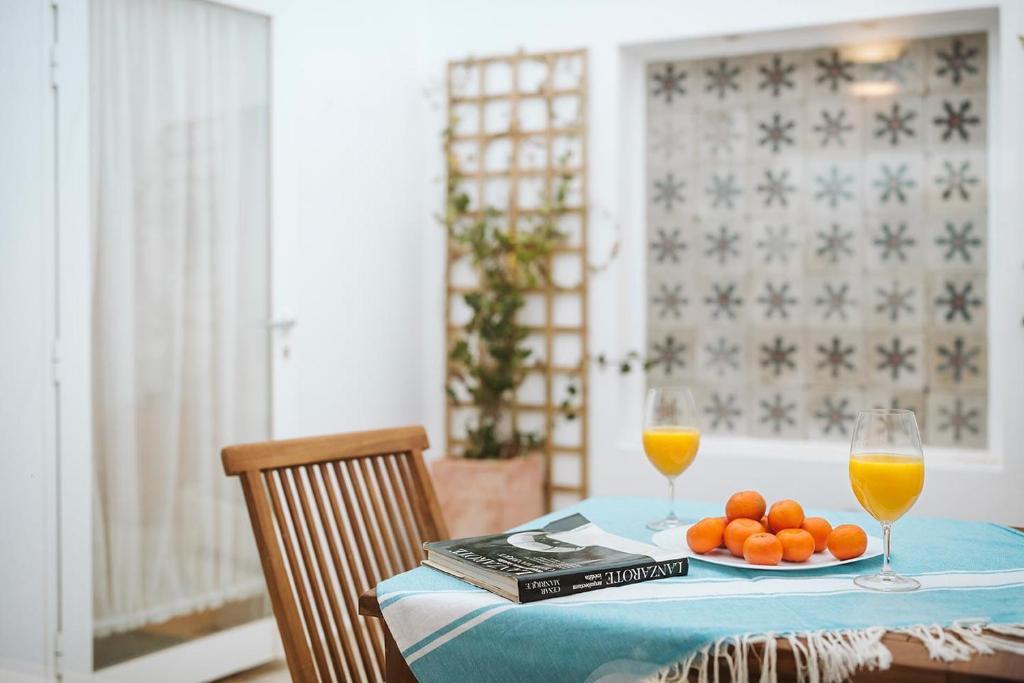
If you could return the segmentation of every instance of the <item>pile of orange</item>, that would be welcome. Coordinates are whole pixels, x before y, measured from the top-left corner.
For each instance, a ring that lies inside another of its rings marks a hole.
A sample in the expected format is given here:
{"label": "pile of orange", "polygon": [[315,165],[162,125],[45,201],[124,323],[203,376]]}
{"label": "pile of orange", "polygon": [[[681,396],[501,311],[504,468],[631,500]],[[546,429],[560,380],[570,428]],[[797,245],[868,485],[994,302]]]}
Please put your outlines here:
{"label": "pile of orange", "polygon": [[703,554],[722,548],[752,564],[763,565],[777,565],[781,561],[804,563],[815,553],[827,550],[837,559],[844,560],[858,557],[866,551],[867,535],[858,525],[846,524],[834,527],[822,517],[805,517],[802,506],[794,500],[779,500],[768,507],[763,496],[755,491],[741,491],[732,495],[725,505],[725,516],[704,518],[689,528],[686,534],[687,545],[696,553]]}

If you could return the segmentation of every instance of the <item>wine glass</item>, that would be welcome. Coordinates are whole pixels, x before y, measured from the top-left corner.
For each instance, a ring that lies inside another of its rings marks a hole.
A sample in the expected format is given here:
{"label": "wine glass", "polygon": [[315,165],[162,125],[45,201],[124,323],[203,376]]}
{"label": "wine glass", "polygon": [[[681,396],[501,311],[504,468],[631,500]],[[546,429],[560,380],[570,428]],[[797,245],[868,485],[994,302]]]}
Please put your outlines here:
{"label": "wine glass", "polygon": [[668,480],[669,492],[669,511],[666,517],[646,524],[648,529],[661,530],[676,527],[685,523],[674,514],[674,497],[675,479],[690,466],[697,454],[700,438],[695,401],[691,393],[686,387],[663,387],[650,389],[646,397],[643,433],[643,446],[648,459]]}
{"label": "wine glass", "polygon": [[920,583],[914,579],[896,574],[891,568],[891,529],[894,522],[905,514],[914,504],[922,490],[924,481],[924,461],[920,436],[914,413],[908,410],[896,409],[874,409],[860,412],[853,433],[849,463],[849,473],[852,489],[863,508],[882,525],[884,548],[883,570],[877,575],[856,577],[855,583],[861,587],[881,591],[909,591],[919,589]]}

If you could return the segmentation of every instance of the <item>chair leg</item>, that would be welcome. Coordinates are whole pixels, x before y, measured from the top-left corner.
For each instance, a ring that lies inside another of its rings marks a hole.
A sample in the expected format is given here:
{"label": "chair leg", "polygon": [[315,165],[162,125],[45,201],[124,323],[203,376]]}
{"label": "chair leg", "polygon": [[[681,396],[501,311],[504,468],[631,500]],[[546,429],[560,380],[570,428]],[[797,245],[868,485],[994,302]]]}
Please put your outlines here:
{"label": "chair leg", "polygon": [[385,642],[385,677],[386,683],[417,683],[415,678],[403,657],[386,624],[384,624]]}

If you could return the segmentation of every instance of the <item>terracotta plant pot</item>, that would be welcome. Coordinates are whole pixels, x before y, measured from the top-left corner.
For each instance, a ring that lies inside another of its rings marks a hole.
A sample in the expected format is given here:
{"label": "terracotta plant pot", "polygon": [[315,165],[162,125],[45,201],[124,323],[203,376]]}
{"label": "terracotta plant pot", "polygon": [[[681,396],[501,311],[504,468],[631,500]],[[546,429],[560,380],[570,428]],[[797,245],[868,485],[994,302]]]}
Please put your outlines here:
{"label": "terracotta plant pot", "polygon": [[452,538],[498,533],[544,514],[544,487],[545,469],[542,454],[535,454],[504,460],[488,460],[457,458],[442,458],[431,463],[432,480],[450,533]]}

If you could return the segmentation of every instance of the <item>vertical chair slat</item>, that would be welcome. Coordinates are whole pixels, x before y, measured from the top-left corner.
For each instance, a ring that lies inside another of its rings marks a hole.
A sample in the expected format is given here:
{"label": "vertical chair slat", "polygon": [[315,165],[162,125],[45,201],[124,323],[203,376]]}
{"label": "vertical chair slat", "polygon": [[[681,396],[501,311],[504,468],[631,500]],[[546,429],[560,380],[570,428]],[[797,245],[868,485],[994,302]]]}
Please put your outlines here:
{"label": "vertical chair slat", "polygon": [[403,569],[407,570],[415,567],[418,563],[415,553],[410,553],[408,543],[409,533],[404,527],[398,528],[398,525],[405,525],[402,516],[393,496],[392,487],[385,476],[382,467],[382,461],[386,462],[387,455],[382,458],[367,459],[374,472],[378,488],[381,493],[382,502],[388,516],[394,526],[394,541],[401,557]]}
{"label": "vertical chair slat", "polygon": [[[359,557],[364,569],[366,580],[369,585],[374,585],[385,575],[383,569],[378,565],[374,565],[371,550],[372,540],[368,535],[364,535],[355,507],[352,503],[349,494],[345,474],[340,462],[332,463],[337,484],[345,509],[346,518],[355,538],[355,547],[360,548]],[[337,511],[337,501],[332,489],[328,488],[329,494]]]}
{"label": "vertical chair slat", "polygon": [[423,459],[421,450],[413,449],[410,453],[408,461],[417,490],[417,498],[424,509],[424,517],[428,522],[430,528],[428,532],[432,540],[447,538],[448,534],[446,525],[431,483],[430,477]]}
{"label": "vertical chair slat", "polygon": [[422,541],[443,539],[447,535],[422,458],[428,439],[420,426],[226,447],[222,454],[226,474],[239,475],[292,679],[300,683],[346,680],[379,681],[386,675],[384,633],[377,620],[365,620],[358,615],[358,597],[363,591],[403,569],[414,566],[422,556]]}
{"label": "vertical chair slat", "polygon": [[[331,624],[325,624],[325,637],[335,665],[335,679],[356,678],[355,676],[345,676],[345,671],[358,671],[356,661],[345,633],[345,622],[332,583],[332,573],[325,559],[322,543],[317,542],[317,521],[312,514],[309,502],[311,493],[305,482],[313,474],[306,468],[296,468],[292,472],[297,497],[300,505],[301,513],[309,534],[310,543],[316,562],[316,567],[310,566],[311,574],[318,568],[330,612]],[[335,642],[340,642],[348,668],[341,667]],[[329,527],[321,526],[324,537],[329,537]]]}
{"label": "vertical chair slat", "polygon": [[434,530],[429,520],[429,509],[422,497],[419,486],[412,468],[408,461],[409,456],[402,454],[398,460],[398,465],[403,475],[403,480],[412,494],[412,508],[421,537],[426,540],[436,540]]}
{"label": "vertical chair slat", "polygon": [[364,529],[372,555],[380,572],[379,577],[389,576],[399,572],[399,568],[391,565],[384,550],[383,543],[380,539],[380,530],[373,517],[367,504],[362,477],[356,462],[349,460],[342,464],[349,478],[352,490],[352,494],[355,499],[359,515],[364,522]]}
{"label": "vertical chair slat", "polygon": [[[293,489],[297,488],[298,475],[294,470],[286,469],[279,473],[285,500],[293,525],[296,541],[309,584],[312,601],[319,623],[319,629],[311,634],[311,639],[322,642],[327,648],[327,653],[335,670],[341,671],[341,658],[331,634],[332,629],[329,612],[323,597],[321,581],[307,542],[306,526],[307,522],[302,517],[296,501],[296,495]],[[325,680],[334,680],[329,671]]]}
{"label": "vertical chair slat", "polygon": [[392,484],[397,499],[397,503],[407,532],[405,536],[410,546],[416,562],[423,557],[422,544],[424,540],[419,527],[415,522],[411,513],[412,505],[410,498],[410,492],[405,483],[399,469],[398,462],[399,454],[386,458],[384,466],[388,472],[388,478]]}
{"label": "vertical chair slat", "polygon": [[432,540],[448,538],[448,530],[423,457],[421,448],[415,448],[410,451],[410,459],[411,465],[416,474],[419,490],[429,511],[428,518],[432,524]]}
{"label": "vertical chair slat", "polygon": [[289,525],[275,481],[283,488],[284,482],[279,471],[270,470],[265,475],[273,509],[278,522],[278,529],[281,534],[283,547],[290,567],[294,588],[306,627],[305,637],[312,648],[318,671],[318,678],[322,681],[330,679],[330,673],[318,632],[317,622],[309,602],[309,594],[306,580],[296,554],[291,535],[288,529]]}
{"label": "vertical chair slat", "polygon": [[267,499],[268,491],[259,471],[249,471],[241,476],[243,493],[250,515],[261,563],[266,577],[272,606],[281,631],[282,641],[293,679],[300,683],[315,681],[314,665],[302,629],[302,623],[293,598],[292,588],[280,552],[280,538],[274,527],[274,519]]}
{"label": "vertical chair slat", "polygon": [[[353,617],[358,611],[357,601],[359,588],[356,584],[358,575],[344,529],[336,515],[332,521],[337,526],[338,536],[341,540],[345,555],[349,559],[347,575],[334,535],[331,531],[332,518],[324,501],[324,489],[330,490],[330,485],[322,466],[315,471],[309,471],[309,479],[314,492],[313,498],[326,536],[328,548],[348,615],[352,638],[355,642],[367,680],[373,680],[380,675],[374,669],[372,656],[368,649],[359,623]],[[340,615],[337,619],[340,628],[345,624]],[[355,669],[355,665],[350,660],[350,667]],[[340,632],[339,637],[344,638],[345,634]]]}
{"label": "vertical chair slat", "polygon": [[360,458],[355,463],[359,468],[362,474],[369,500],[377,522],[377,528],[380,532],[384,549],[389,559],[393,573],[397,573],[405,569],[395,545],[390,525],[384,514],[380,501],[380,493],[379,488],[367,463],[366,459]]}
{"label": "vertical chair slat", "polygon": [[[356,560],[357,555],[365,574],[366,588],[377,584],[379,575],[375,574],[371,563],[367,546],[359,526],[354,520],[354,510],[344,490],[344,484],[338,463],[332,463],[334,467],[339,490],[343,491],[343,501],[348,525],[355,537],[354,544],[350,545],[346,534],[341,537],[346,556],[349,560],[350,571],[355,581],[358,574]],[[322,472],[325,476],[325,484],[335,519],[340,529],[346,524],[341,514],[336,495],[327,475],[330,471],[330,465],[321,464]],[[384,651],[377,628],[363,620],[362,623],[367,626],[371,637],[371,641],[378,663],[384,661]]]}

